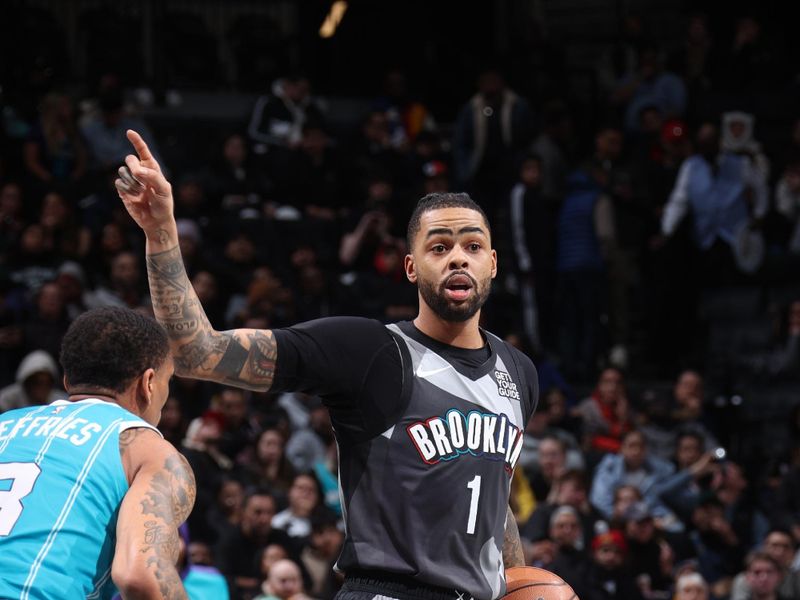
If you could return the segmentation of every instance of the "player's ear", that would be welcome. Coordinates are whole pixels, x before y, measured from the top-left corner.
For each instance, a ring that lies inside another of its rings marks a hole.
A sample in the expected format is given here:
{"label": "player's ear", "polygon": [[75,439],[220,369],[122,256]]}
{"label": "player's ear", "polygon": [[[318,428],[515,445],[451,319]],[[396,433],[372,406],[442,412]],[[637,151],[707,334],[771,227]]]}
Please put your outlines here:
{"label": "player's ear", "polygon": [[497,263],[497,254],[495,249],[491,250],[492,263],[491,276],[493,280],[496,277],[498,264]]}
{"label": "player's ear", "polygon": [[404,266],[407,279],[412,283],[416,284],[417,278],[416,269],[414,259],[412,254],[407,254],[404,259]]}
{"label": "player's ear", "polygon": [[139,404],[139,409],[143,412],[148,409],[153,400],[153,396],[155,383],[155,370],[152,368],[148,368],[141,375],[138,383],[137,404]]}

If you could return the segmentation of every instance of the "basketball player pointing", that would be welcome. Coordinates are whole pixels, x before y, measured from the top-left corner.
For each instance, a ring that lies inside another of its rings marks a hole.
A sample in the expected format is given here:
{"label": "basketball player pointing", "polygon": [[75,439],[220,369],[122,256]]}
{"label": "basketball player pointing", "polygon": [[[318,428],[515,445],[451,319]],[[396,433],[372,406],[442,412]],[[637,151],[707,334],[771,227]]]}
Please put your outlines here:
{"label": "basketball player pointing", "polygon": [[411,253],[404,259],[407,278],[418,287],[420,310],[416,320],[386,326],[370,319],[343,317],[325,318],[285,329],[216,331],[209,322],[185,272],[178,244],[171,188],[139,134],[127,133],[139,157],[128,156],[115,185],[128,211],[145,232],[148,272],[155,315],[169,334],[177,374],[258,390],[299,391],[319,395],[330,411],[340,455],[340,480],[347,536],[336,567],[347,575],[339,599],[366,600],[380,595],[403,600],[412,598],[493,600],[505,592],[504,567],[524,564],[517,530],[508,506],[511,476],[521,448],[521,434],[538,398],[536,373],[531,360],[478,326],[481,307],[487,298],[497,264],[484,211],[465,194],[436,194],[421,199],[407,226]]}

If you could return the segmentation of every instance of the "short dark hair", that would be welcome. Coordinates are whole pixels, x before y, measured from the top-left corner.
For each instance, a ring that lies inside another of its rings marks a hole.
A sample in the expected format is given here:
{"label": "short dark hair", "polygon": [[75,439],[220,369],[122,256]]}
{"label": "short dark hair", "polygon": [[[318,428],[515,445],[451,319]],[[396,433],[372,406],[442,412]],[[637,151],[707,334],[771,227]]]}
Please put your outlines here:
{"label": "short dark hair", "polygon": [[489,220],[481,207],[465,193],[459,193],[448,192],[444,193],[431,193],[421,198],[418,202],[409,220],[407,231],[407,242],[409,250],[413,247],[413,241],[420,229],[420,222],[422,214],[429,211],[446,208],[465,208],[477,211],[481,215],[486,227],[490,230]]}
{"label": "short dark hair", "polygon": [[782,568],[778,561],[769,554],[763,551],[758,550],[754,550],[747,555],[745,561],[746,569],[749,571],[756,562],[769,562],[780,574]]}
{"label": "short dark hair", "polygon": [[686,428],[679,429],[676,436],[676,444],[675,442],[676,449],[678,444],[682,439],[687,438],[691,438],[697,441],[701,448],[702,451],[705,445],[705,438],[703,434],[697,429],[692,427],[684,427]]}
{"label": "short dark hair", "polygon": [[68,385],[73,388],[84,387],[109,389],[118,392],[124,391],[133,380],[149,368],[159,369],[169,354],[169,342],[165,331],[156,321],[130,309],[117,307],[104,307],[91,310],[81,315],[71,324],[62,341],[60,360]]}

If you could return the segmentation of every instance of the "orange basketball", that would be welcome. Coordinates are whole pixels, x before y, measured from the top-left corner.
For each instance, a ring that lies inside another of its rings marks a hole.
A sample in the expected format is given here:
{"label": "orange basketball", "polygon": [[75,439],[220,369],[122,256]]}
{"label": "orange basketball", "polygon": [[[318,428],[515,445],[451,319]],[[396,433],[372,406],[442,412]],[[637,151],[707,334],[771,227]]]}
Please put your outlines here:
{"label": "orange basketball", "polygon": [[513,567],[506,570],[507,593],[502,600],[579,600],[572,588],[562,579],[552,572],[536,567]]}

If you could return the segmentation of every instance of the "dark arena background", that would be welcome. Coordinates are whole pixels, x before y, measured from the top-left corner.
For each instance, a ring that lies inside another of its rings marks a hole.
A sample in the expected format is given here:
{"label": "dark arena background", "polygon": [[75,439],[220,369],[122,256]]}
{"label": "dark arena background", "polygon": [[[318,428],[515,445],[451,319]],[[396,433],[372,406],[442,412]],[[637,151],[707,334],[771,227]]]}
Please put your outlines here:
{"label": "dark arena background", "polygon": [[[605,546],[622,555],[618,585],[650,599],[687,598],[675,583],[680,575],[697,571],[708,585],[707,598],[750,598],[747,553],[762,549],[779,563],[778,598],[800,598],[800,307],[800,39],[796,3],[571,0],[489,1],[189,1],[4,1],[0,32],[0,412],[62,397],[59,344],[71,320],[90,307],[119,304],[151,314],[142,232],[127,215],[113,187],[117,169],[131,150],[124,131],[141,131],[171,179],[185,266],[215,328],[279,328],[327,315],[361,315],[388,322],[415,317],[418,295],[403,273],[406,222],[418,198],[430,192],[467,191],[488,214],[500,264],[482,324],[529,354],[539,371],[540,397],[513,480],[512,503],[530,564],[555,570],[576,589]],[[249,392],[176,377],[159,428],[184,453],[197,473],[198,501],[188,523],[190,563],[219,569],[235,598],[331,598],[342,582],[331,570],[342,540],[335,445],[327,413],[315,396]],[[269,566],[283,556],[299,565],[296,586],[279,597],[268,581]],[[242,499],[257,487],[273,498],[260,513]],[[647,453],[640,467],[626,471],[622,462],[638,451]],[[629,598],[604,589],[593,598]]]}

